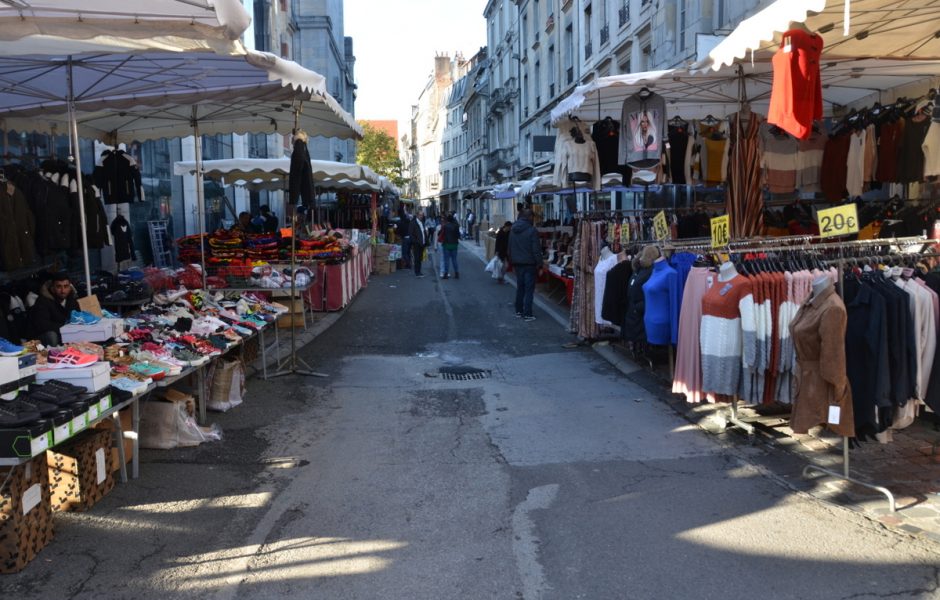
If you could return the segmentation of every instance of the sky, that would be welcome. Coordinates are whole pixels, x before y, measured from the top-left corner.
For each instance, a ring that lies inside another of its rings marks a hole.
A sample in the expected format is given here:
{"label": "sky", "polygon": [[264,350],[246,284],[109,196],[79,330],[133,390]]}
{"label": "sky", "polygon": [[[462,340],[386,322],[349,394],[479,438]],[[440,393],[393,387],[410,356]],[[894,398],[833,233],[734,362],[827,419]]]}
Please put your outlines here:
{"label": "sky", "polygon": [[435,53],[446,53],[453,58],[458,50],[468,59],[486,44],[486,22],[483,16],[486,0],[344,0],[344,35],[354,37],[355,75],[358,86],[355,113],[357,119],[398,119],[400,135],[408,130],[411,111],[433,70]]}

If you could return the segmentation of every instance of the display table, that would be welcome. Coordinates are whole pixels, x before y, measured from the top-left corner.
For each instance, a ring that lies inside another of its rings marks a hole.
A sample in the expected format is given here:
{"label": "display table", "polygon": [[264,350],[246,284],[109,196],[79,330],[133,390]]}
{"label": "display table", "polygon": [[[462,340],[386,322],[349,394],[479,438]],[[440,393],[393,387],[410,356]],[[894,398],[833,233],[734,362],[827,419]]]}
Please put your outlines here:
{"label": "display table", "polygon": [[369,276],[372,270],[373,253],[371,245],[360,246],[359,251],[347,261],[337,264],[318,263],[316,270],[316,277],[310,288],[303,295],[304,299],[313,310],[322,311],[337,311],[347,306],[359,291],[367,285]]}
{"label": "display table", "polygon": [[[139,476],[139,456],[138,437],[140,420],[139,401],[153,390],[153,385],[144,392],[131,397],[111,406],[108,410],[99,413],[95,418],[89,419],[83,431],[89,429],[108,418],[112,419],[115,429],[115,442],[119,457],[121,482],[126,482],[128,478],[126,467],[126,459],[124,449],[124,438],[131,439],[133,444],[132,469],[131,477],[135,479]],[[120,419],[119,412],[128,406],[132,408],[132,432],[124,432]],[[33,457],[20,457],[16,458],[0,458],[0,466],[16,466],[31,461]],[[46,449],[52,450],[59,444],[53,444]]]}
{"label": "display table", "polygon": [[[541,278],[537,282],[546,284],[550,287],[555,286],[554,281],[560,282],[564,287],[564,294],[558,300],[559,305],[566,300],[569,306],[573,299],[574,278],[568,277],[552,272],[551,270],[545,269]],[[554,296],[559,292],[553,291],[549,293],[549,297],[554,299]]]}

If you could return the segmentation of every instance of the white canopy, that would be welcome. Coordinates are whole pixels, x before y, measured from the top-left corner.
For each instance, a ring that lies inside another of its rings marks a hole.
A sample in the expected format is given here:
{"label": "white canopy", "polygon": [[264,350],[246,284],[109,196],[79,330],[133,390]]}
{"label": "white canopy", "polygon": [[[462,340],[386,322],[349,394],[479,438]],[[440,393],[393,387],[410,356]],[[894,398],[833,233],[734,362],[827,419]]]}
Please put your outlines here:
{"label": "white canopy", "polygon": [[137,55],[113,54],[67,58],[0,56],[0,129],[20,131],[65,131],[67,126],[67,72],[71,69],[79,135],[110,142],[192,136],[194,120],[203,134],[289,132],[295,121],[310,134],[342,138],[361,137],[361,128],[327,91],[324,76],[269,53],[250,51],[244,56],[222,56],[204,53],[146,53]]}
{"label": "white canopy", "polygon": [[[753,109],[766,114],[771,91],[773,75],[770,53],[759,53],[753,60],[738,64],[734,70],[688,72],[684,70],[665,70],[604,77],[577,88],[551,111],[552,124],[572,114],[582,120],[592,122],[608,116],[619,119],[623,101],[645,87],[666,99],[668,116],[681,116],[686,118],[721,117],[737,111],[740,103],[740,84],[744,85],[744,96]],[[894,59],[853,59],[825,58],[820,67],[823,86],[824,113],[831,114],[832,107],[877,100],[882,91],[930,80],[940,75],[940,61],[909,61]]]}
{"label": "white canopy", "polygon": [[121,52],[147,50],[189,51],[211,49],[225,53],[240,53],[245,51],[238,40],[250,24],[251,19],[239,0],[17,0],[0,2],[0,56],[32,54],[59,55],[93,52]]}
{"label": "white canopy", "polygon": [[[228,159],[203,161],[203,172],[205,176],[215,179],[224,179],[228,181],[270,181],[286,179],[290,171],[290,157],[272,159]],[[314,180],[319,184],[319,180],[340,180],[365,181],[369,183],[377,184],[379,179],[368,176],[365,167],[361,165],[320,160],[311,160]],[[183,175],[195,173],[197,164],[192,161],[179,161],[174,164],[174,175]]]}
{"label": "white canopy", "polygon": [[[344,190],[364,192],[376,192],[383,191],[382,187],[378,184],[362,180],[354,181],[347,179],[328,179],[316,180],[316,187],[328,190]],[[285,190],[287,186],[287,178],[261,179],[256,179],[248,181],[241,179],[234,180],[229,177],[222,177],[222,183],[226,185],[232,184],[253,191],[265,190],[270,191]]]}
{"label": "white canopy", "polygon": [[940,39],[937,22],[940,17],[940,0],[777,0],[753,16],[741,22],[730,35],[713,49],[702,66],[718,69],[746,56],[751,50],[776,50],[780,40],[774,36],[787,30],[791,22],[805,23],[807,28],[823,36],[825,56],[914,59],[940,59]]}

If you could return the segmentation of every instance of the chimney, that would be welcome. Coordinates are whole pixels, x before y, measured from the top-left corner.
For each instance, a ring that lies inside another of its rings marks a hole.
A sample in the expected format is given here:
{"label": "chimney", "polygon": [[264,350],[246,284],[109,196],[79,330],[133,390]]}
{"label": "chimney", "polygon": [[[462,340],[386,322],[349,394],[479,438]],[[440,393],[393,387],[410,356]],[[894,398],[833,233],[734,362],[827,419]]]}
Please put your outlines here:
{"label": "chimney", "polygon": [[451,78],[451,61],[449,55],[445,54],[441,55],[436,55],[435,60],[435,79],[439,81],[443,80],[447,80]]}

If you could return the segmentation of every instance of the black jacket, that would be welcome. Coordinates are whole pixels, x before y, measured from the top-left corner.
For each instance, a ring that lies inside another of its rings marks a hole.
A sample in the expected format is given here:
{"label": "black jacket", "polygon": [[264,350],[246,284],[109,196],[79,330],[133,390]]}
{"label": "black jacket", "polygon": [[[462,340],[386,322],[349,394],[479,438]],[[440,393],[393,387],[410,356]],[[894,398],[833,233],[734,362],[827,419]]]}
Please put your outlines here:
{"label": "black jacket", "polygon": [[526,266],[540,266],[543,262],[540,242],[537,231],[532,222],[524,218],[518,218],[512,226],[508,242],[509,259],[513,265]]}
{"label": "black jacket", "polygon": [[625,341],[639,342],[647,340],[644,321],[645,311],[645,295],[642,287],[649,279],[652,273],[652,267],[642,267],[635,271],[628,284],[627,297],[627,308],[622,327],[622,336]]}
{"label": "black jacket", "polygon": [[504,263],[508,260],[509,240],[509,231],[500,228],[496,235],[495,244],[495,253]]}
{"label": "black jacket", "polygon": [[306,142],[300,139],[295,139],[291,157],[289,177],[288,204],[296,204],[299,198],[304,206],[312,206],[314,193],[314,184],[312,172],[311,160]]}
{"label": "black jacket", "polygon": [[460,237],[460,229],[458,224],[454,221],[448,220],[443,226],[443,244],[450,245],[459,245]]}
{"label": "black jacket", "polygon": [[[88,247],[92,249],[101,249],[109,243],[107,216],[94,188],[87,180],[83,180],[84,184],[84,206]],[[81,218],[78,203],[78,192],[69,194],[72,208],[72,238],[71,249],[80,252],[82,251]]]}
{"label": "black jacket", "polygon": [[[11,184],[4,183],[0,185],[0,260],[0,266],[7,271],[17,270],[31,265],[34,261],[35,247],[34,233],[35,229],[35,223],[33,215],[22,192]],[[12,193],[8,193],[8,188],[12,188]]]}
{"label": "black jacket", "polygon": [[41,255],[48,255],[70,248],[73,230],[72,221],[72,211],[69,198],[68,189],[41,177],[37,176],[31,187],[31,193],[34,213],[37,218],[37,247]]}
{"label": "black jacket", "polygon": [[131,163],[131,157],[121,150],[111,152],[106,150],[101,166],[95,168],[93,175],[95,184],[101,189],[106,204],[115,204],[131,202],[143,199],[141,191],[142,183],[140,171],[137,165]]}
{"label": "black jacket", "polygon": [[136,254],[133,241],[133,232],[129,223],[124,216],[119,214],[111,223],[110,228],[112,234],[114,238],[115,260],[119,262],[132,259],[136,260]]}
{"label": "black jacket", "polygon": [[[428,235],[423,223],[416,217],[411,220],[409,228],[409,234],[412,240],[413,247],[416,246],[422,247],[429,245]],[[423,238],[423,246],[421,243]]]}
{"label": "black jacket", "polygon": [[72,310],[79,310],[75,289],[65,301],[65,306],[60,305],[54,298],[51,291],[51,282],[46,282],[41,286],[39,296],[34,304],[29,310],[29,320],[33,335],[37,337],[45,333],[52,331],[58,332],[61,327],[69,321]]}
{"label": "black jacket", "polygon": [[621,261],[608,272],[602,304],[602,318],[618,326],[623,327],[628,307],[628,295],[629,283],[633,273],[631,261]]}

